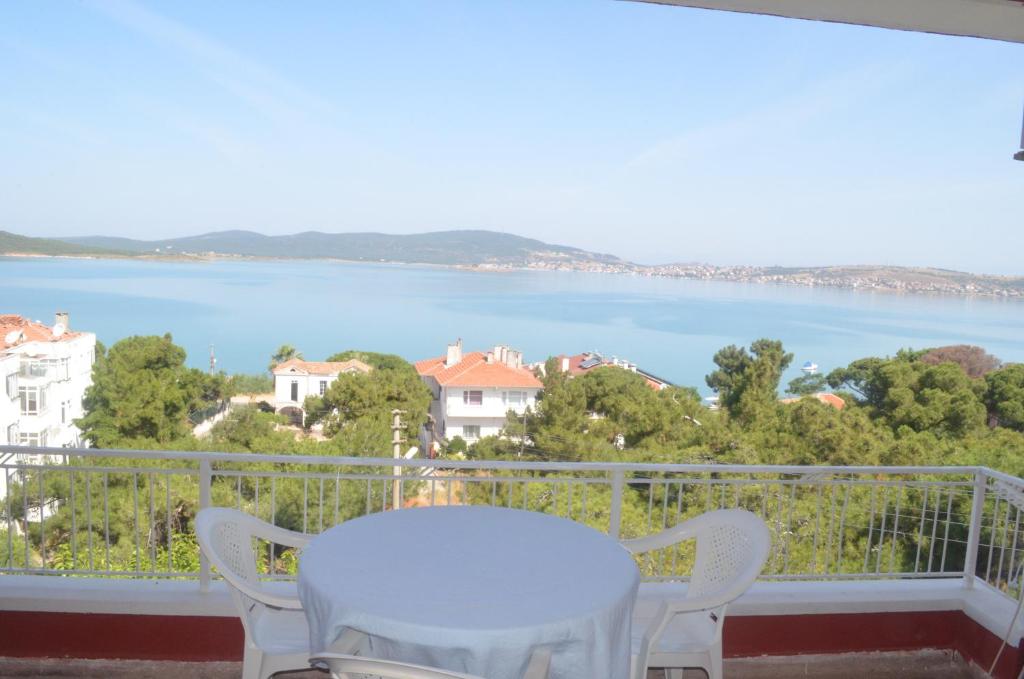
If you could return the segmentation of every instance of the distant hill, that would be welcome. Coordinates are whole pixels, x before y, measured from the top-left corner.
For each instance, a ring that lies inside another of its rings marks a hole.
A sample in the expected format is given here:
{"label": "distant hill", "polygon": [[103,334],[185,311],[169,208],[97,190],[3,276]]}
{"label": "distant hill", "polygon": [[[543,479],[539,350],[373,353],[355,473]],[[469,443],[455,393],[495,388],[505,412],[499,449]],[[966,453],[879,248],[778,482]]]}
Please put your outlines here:
{"label": "distant hill", "polygon": [[56,239],[40,238],[23,236],[0,230],[0,255],[19,254],[24,255],[61,256],[123,256],[132,254],[121,249],[116,249],[105,246],[91,246],[83,244],[72,243]]}
{"label": "distant hill", "polygon": [[593,262],[616,264],[625,262],[611,255],[590,252],[577,248],[551,244],[510,234],[481,230],[444,231],[406,235],[392,235],[380,233],[326,233],[313,231],[281,236],[269,236],[249,231],[234,230],[209,233],[191,237],[149,241],[106,237],[61,238],[63,242],[79,246],[117,250],[153,255],[213,254],[281,258],[331,258],[358,261],[375,261],[451,265],[524,265],[538,261]]}

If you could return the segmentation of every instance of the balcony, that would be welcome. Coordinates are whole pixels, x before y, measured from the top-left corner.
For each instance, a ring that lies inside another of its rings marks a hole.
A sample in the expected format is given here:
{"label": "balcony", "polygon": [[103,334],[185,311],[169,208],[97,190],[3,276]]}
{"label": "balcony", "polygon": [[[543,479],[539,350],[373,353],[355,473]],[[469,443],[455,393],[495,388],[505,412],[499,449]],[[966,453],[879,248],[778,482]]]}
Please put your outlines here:
{"label": "balcony", "polygon": [[19,377],[19,382],[23,384],[29,384],[39,386],[48,384],[58,380],[58,372],[57,365],[35,361],[30,362],[24,362],[20,365],[18,373]]}
{"label": "balcony", "polygon": [[[808,467],[451,461],[143,451],[52,450],[0,446],[0,472],[8,482],[8,494],[0,500],[0,656],[232,663],[241,658],[241,630],[225,588],[199,557],[189,518],[203,506],[234,506],[288,528],[314,533],[361,514],[432,504],[498,505],[557,514],[621,538],[643,536],[713,508],[740,506],[761,515],[770,527],[774,545],[760,581],[728,610],[724,641],[729,676],[853,676],[874,663],[874,676],[971,676],[967,670],[987,672],[1005,636],[1008,640],[992,677],[1016,677],[1024,662],[1020,647],[1024,626],[1014,621],[1024,565],[1021,516],[1024,505],[1024,480],[979,467]],[[638,564],[647,582],[684,582],[693,556],[686,545],[639,557]],[[296,564],[293,553],[263,550],[265,575],[276,587],[291,588]],[[39,454],[62,455],[58,464],[41,463]],[[30,508],[57,507],[45,516]]]}

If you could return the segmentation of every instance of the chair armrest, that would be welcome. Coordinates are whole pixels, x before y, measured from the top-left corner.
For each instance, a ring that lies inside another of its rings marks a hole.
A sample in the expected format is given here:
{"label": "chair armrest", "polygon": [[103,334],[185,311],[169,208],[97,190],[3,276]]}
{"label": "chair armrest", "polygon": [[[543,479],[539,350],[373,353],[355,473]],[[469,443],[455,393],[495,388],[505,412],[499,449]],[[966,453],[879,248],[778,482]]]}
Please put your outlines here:
{"label": "chair armrest", "polygon": [[655,534],[644,537],[620,541],[622,545],[630,552],[634,554],[642,553],[671,546],[681,541],[696,538],[696,532],[688,520]]}
{"label": "chair armrest", "polygon": [[291,610],[302,610],[302,603],[297,597],[293,597],[271,593],[252,585],[241,578],[224,576],[229,585],[248,597],[267,606],[280,609]]}
{"label": "chair armrest", "polygon": [[257,536],[270,542],[298,549],[304,548],[313,537],[305,533],[298,532],[267,524],[266,526],[262,526]]}

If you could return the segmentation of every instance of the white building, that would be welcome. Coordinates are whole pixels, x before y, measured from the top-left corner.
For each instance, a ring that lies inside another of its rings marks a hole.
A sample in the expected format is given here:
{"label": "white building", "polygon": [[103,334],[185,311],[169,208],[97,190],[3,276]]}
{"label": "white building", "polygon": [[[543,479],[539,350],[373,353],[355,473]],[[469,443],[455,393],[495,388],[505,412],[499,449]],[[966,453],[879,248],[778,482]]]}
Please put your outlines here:
{"label": "white building", "polygon": [[290,359],[274,367],[272,371],[274,378],[274,411],[287,415],[295,424],[302,424],[304,415],[303,404],[307,396],[323,396],[329,387],[341,374],[362,373],[369,373],[373,368],[362,361],[353,359],[341,362],[319,362]]}
{"label": "white building", "polygon": [[82,445],[80,433],[73,421],[83,415],[82,398],[91,381],[96,339],[93,333],[70,331],[67,313],[58,313],[52,327],[14,315],[0,315],[0,368],[4,381],[4,391],[0,400],[0,439],[6,444],[31,445],[54,447],[74,447]]}
{"label": "white building", "polygon": [[458,436],[471,443],[485,436],[498,435],[505,424],[507,412],[512,410],[521,415],[527,407],[532,408],[543,385],[530,370],[523,365],[521,352],[513,350],[506,346],[496,346],[492,351],[463,354],[462,341],[458,340],[455,344],[448,345],[446,356],[424,360],[415,364],[416,370],[431,390],[433,397],[430,409],[434,427],[433,439],[450,439]]}
{"label": "white building", "polygon": [[20,405],[18,387],[18,375],[20,364],[20,358],[15,354],[6,354],[0,353],[0,376],[3,380],[4,386],[4,391],[0,393],[0,444],[7,445],[17,445],[19,441],[19,431],[18,426]]}

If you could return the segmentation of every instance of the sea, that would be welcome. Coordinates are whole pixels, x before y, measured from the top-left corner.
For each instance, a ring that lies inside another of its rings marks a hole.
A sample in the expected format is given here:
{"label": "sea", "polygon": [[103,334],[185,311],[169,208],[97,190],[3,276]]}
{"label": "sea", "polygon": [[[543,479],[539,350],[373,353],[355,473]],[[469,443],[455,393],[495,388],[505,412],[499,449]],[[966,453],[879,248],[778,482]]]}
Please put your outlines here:
{"label": "sea", "polygon": [[247,260],[175,261],[0,257],[0,313],[14,313],[52,324],[55,311],[69,312],[71,329],[94,332],[107,346],[127,336],[169,333],[187,352],[189,365],[207,370],[212,352],[218,369],[231,373],[265,373],[272,353],[282,344],[295,345],[307,360],[321,360],[341,350],[358,349],[398,354],[411,361],[444,354],[446,344],[461,338],[467,350],[481,350],[503,343],[523,351],[527,361],[543,361],[547,356],[595,351],[629,361],[666,380],[710,394],[704,378],[713,368],[714,352],[729,344],[744,345],[763,337],[781,340],[795,358],[782,383],[800,374],[800,365],[811,360],[823,373],[861,357],[892,355],[902,348],[923,348],[953,344],[977,344],[1006,362],[1024,362],[1024,301],[643,277],[634,275],[522,270],[494,272],[407,265],[298,260]]}

